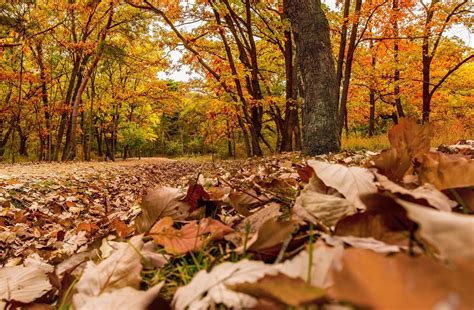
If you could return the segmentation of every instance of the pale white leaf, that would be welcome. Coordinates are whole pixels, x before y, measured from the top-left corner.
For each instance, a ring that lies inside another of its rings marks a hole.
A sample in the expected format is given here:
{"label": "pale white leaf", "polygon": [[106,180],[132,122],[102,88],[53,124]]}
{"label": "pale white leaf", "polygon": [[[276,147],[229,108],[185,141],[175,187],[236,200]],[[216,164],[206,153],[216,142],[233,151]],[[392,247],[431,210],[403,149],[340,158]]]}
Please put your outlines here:
{"label": "pale white leaf", "polygon": [[112,253],[109,257],[97,264],[89,261],[81,278],[76,285],[76,289],[77,293],[73,296],[73,303],[76,308],[81,307],[86,304],[89,298],[117,289],[129,286],[137,289],[141,280],[140,273],[142,269],[141,260],[141,256],[139,252],[143,246],[142,235],[138,235],[126,242],[117,245],[117,250]]}
{"label": "pale white leaf", "polygon": [[345,198],[352,203],[359,209],[365,209],[364,204],[360,201],[359,196],[363,194],[374,193],[378,191],[374,183],[374,176],[372,172],[366,168],[356,167],[348,167],[338,164],[332,164],[320,161],[309,160],[307,164],[313,168],[318,178],[322,180],[325,185],[333,188],[345,196]]}
{"label": "pale white leaf", "polygon": [[39,268],[33,264],[29,266],[23,266],[5,267],[0,269],[0,300],[4,300],[9,301],[13,300],[25,303],[29,303],[40,297],[50,290],[52,286],[49,281],[48,277],[43,268]]}
{"label": "pale white leaf", "polygon": [[247,282],[254,282],[268,274],[276,274],[278,271],[274,266],[266,264],[260,261],[250,261],[245,259],[236,263],[226,262],[216,266],[209,272],[202,270],[196,274],[188,285],[179,288],[175,294],[173,301],[174,308],[179,310],[184,309],[205,309],[214,304],[223,304],[230,308],[236,309],[249,308],[255,306],[257,302],[253,297],[230,290],[227,286]]}
{"label": "pale white leaf", "polygon": [[448,258],[463,258],[474,259],[474,217],[462,214],[443,212],[399,199],[396,199],[396,202],[406,209],[409,218],[419,224],[420,235],[439,250],[442,255]]}
{"label": "pale white leaf", "polygon": [[292,211],[293,213],[302,218],[316,224],[318,220],[328,226],[334,225],[338,220],[344,216],[354,214],[357,210],[353,204],[346,199],[339,197],[320,193],[314,190],[311,184],[307,184],[297,199]]}
{"label": "pale white leaf", "polygon": [[158,295],[164,283],[164,282],[156,285],[146,291],[140,291],[130,287],[126,287],[102,294],[98,296],[94,296],[87,299],[86,303],[76,309],[80,310],[97,309],[131,310],[130,309],[136,310],[147,309],[150,304]]}

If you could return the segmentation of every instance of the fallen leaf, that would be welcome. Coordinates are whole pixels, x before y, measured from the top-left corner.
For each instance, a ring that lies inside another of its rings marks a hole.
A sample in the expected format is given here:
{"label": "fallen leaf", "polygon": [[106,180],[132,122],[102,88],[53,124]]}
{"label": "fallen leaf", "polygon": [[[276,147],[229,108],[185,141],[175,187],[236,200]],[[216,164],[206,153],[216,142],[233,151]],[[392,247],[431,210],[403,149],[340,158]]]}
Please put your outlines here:
{"label": "fallen leaf", "polygon": [[371,238],[366,238],[351,236],[331,236],[326,234],[322,236],[322,237],[325,242],[329,245],[334,246],[345,244],[349,245],[356,248],[371,250],[378,253],[391,253],[400,252],[400,247],[395,245],[390,245],[383,242],[370,237]]}
{"label": "fallen leaf", "polygon": [[474,186],[474,161],[463,156],[457,155],[446,155],[446,154],[430,152],[424,155],[421,159],[421,165],[416,169],[421,183],[430,183],[440,190],[455,188],[461,188]]}
{"label": "fallen leaf", "polygon": [[167,187],[160,187],[149,191],[142,199],[141,205],[142,213],[135,220],[138,232],[141,233],[148,231],[158,219],[166,217],[170,217],[176,220],[185,220],[189,214],[190,205],[188,203],[181,201],[185,196],[180,189]]}
{"label": "fallen leaf", "polygon": [[377,189],[374,183],[374,174],[367,169],[359,167],[348,167],[337,164],[331,164],[320,161],[309,160],[308,163],[314,170],[318,178],[322,180],[324,184],[335,189],[345,196],[344,197],[358,208],[362,209],[366,208],[359,198],[359,195],[377,192]]}
{"label": "fallen leaf", "polygon": [[357,213],[343,218],[336,224],[335,231],[335,235],[342,236],[353,236],[366,238],[371,237],[389,244],[403,244],[407,243],[408,237],[408,232],[413,232],[415,229],[415,223],[408,218],[406,210],[402,207],[389,196],[378,194],[361,195],[361,200],[366,204],[367,210],[361,213]]}
{"label": "fallen leaf", "polygon": [[422,155],[430,150],[431,142],[432,130],[429,125],[419,125],[414,119],[402,118],[399,123],[390,129],[388,135],[392,148],[381,153],[372,158],[374,165],[379,171],[379,172],[396,181],[402,180],[405,174],[412,169],[412,164],[415,159],[420,159]]}
{"label": "fallen leaf", "polygon": [[154,299],[158,297],[159,292],[164,284],[163,282],[150,288],[146,291],[140,291],[130,287],[124,287],[119,289],[104,293],[98,296],[93,296],[87,299],[86,303],[75,309],[84,310],[91,309],[109,309],[126,310],[130,309],[143,310],[149,309],[149,305],[153,302]]}
{"label": "fallen leaf", "polygon": [[394,194],[398,194],[402,198],[406,200],[412,199],[413,201],[421,204],[426,200],[427,205],[431,206],[439,210],[450,212],[457,204],[456,202],[450,199],[443,193],[438,190],[431,184],[427,183],[412,190],[403,187],[391,181],[386,177],[380,174],[376,174],[377,183],[382,189],[390,192]]}
{"label": "fallen leaf", "polygon": [[210,198],[209,194],[205,191],[203,186],[199,184],[189,185],[186,195],[182,200],[183,201],[187,202],[192,207],[189,209],[189,213],[195,210],[199,207],[199,202],[206,201],[210,199]]}
{"label": "fallen leaf", "polygon": [[371,251],[353,248],[346,250],[343,256],[342,269],[333,269],[334,284],[329,291],[329,295],[338,300],[347,301],[362,307],[367,307],[375,309],[438,309],[454,299],[454,304],[446,309],[472,309],[474,305],[474,298],[472,292],[474,288],[474,269],[472,265],[456,266],[450,269],[433,259],[425,256],[417,257],[411,257],[404,253],[400,253],[393,256],[385,256]]}
{"label": "fallen leaf", "polygon": [[269,299],[278,303],[294,307],[299,307],[321,300],[325,295],[325,291],[322,289],[314,287],[299,278],[291,278],[283,274],[278,274],[276,275],[267,275],[255,282],[246,282],[230,286],[231,289],[235,291],[250,295],[258,299]]}
{"label": "fallen leaf", "polygon": [[88,261],[82,276],[76,285],[76,293],[73,297],[73,303],[75,308],[81,308],[86,305],[89,299],[111,291],[129,286],[137,289],[141,280],[140,273],[142,269],[140,251],[143,246],[142,235],[138,235],[126,242],[121,243],[119,248],[107,258],[98,264]]}
{"label": "fallen leaf", "polygon": [[172,218],[166,217],[158,221],[152,228],[149,233],[156,243],[162,245],[167,253],[178,255],[199,250],[202,248],[206,241],[215,240],[222,238],[227,234],[233,232],[232,229],[218,221],[208,218],[203,219],[198,223],[197,221],[193,221],[185,225],[179,230],[173,227],[174,222]]}
{"label": "fallen leaf", "polygon": [[247,282],[254,282],[268,274],[276,274],[279,272],[271,265],[267,265],[260,261],[250,261],[245,259],[236,263],[226,262],[220,264],[216,266],[209,272],[205,270],[199,271],[193,278],[190,283],[177,289],[173,299],[173,308],[178,309],[206,309],[213,304],[223,304],[228,307],[238,309],[254,307],[257,303],[256,299],[248,295],[232,291],[229,286]]}
{"label": "fallen leaf", "polygon": [[468,215],[453,213],[442,212],[399,199],[396,199],[396,202],[406,209],[409,218],[418,224],[420,235],[427,241],[438,249],[443,256],[450,258],[474,258],[474,217]]}
{"label": "fallen leaf", "polygon": [[244,216],[249,216],[251,209],[269,200],[267,199],[263,200],[258,197],[257,193],[253,190],[249,190],[244,192],[234,191],[229,193],[228,197],[223,201],[229,203],[237,212]]}
{"label": "fallen leaf", "polygon": [[[248,240],[247,245],[247,251],[257,253],[268,256],[277,255],[281,245],[295,230],[297,227],[297,221],[279,221],[275,218],[271,218],[264,223],[260,227],[257,232],[252,239]],[[239,253],[239,249],[234,250]]]}
{"label": "fallen leaf", "polygon": [[32,302],[46,293],[51,290],[52,286],[45,271],[32,264],[31,266],[23,266],[5,267],[0,269],[0,294],[0,306],[4,305],[2,301],[15,301],[24,303],[28,303]]}
{"label": "fallen leaf", "polygon": [[296,200],[295,204],[292,209],[292,212],[296,215],[306,220],[315,224],[319,224],[320,222],[329,227],[334,225],[338,220],[344,216],[354,214],[357,210],[354,205],[346,199],[331,195],[322,194],[314,190],[311,183],[306,185]]}

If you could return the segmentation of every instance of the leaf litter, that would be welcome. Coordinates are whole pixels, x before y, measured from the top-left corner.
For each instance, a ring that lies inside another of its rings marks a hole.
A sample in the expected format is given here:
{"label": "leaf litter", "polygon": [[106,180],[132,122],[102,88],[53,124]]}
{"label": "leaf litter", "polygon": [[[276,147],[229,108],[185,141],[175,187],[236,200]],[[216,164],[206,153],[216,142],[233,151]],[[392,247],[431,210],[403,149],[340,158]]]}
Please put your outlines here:
{"label": "leaf litter", "polygon": [[348,152],[305,158],[296,153],[237,161],[218,161],[149,159],[111,163],[88,163],[5,166],[0,170],[0,304],[6,308],[27,307],[90,309],[161,309],[266,308],[279,309],[313,306],[387,309],[408,307],[432,309],[470,309],[474,307],[473,295],[474,271],[470,262],[474,257],[473,153],[470,143],[439,147],[437,151],[430,147],[431,128],[403,118],[388,134],[392,148],[377,154],[370,152]]}

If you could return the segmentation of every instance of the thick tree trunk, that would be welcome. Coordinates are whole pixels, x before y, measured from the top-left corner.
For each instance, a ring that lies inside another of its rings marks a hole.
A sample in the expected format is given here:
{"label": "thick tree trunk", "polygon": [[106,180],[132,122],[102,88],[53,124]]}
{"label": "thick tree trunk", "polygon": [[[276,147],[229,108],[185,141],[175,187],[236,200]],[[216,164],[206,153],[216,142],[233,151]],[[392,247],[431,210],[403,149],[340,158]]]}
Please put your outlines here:
{"label": "thick tree trunk", "polygon": [[308,155],[314,155],[340,151],[340,138],[338,132],[338,110],[336,73],[332,54],[328,22],[322,9],[320,0],[289,1],[288,15],[291,21],[296,45],[296,58],[301,74],[304,101],[302,125],[303,137],[303,152]]}

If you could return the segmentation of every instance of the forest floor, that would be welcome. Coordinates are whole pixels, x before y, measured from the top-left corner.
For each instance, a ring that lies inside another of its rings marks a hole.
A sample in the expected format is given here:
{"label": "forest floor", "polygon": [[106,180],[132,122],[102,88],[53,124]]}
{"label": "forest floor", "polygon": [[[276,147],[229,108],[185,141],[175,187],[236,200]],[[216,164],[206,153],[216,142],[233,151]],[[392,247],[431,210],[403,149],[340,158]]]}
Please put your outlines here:
{"label": "forest floor", "polygon": [[[473,307],[474,271],[464,260],[474,258],[474,204],[472,187],[474,183],[474,147],[473,142],[432,150],[424,128],[408,121],[391,130],[396,142],[388,152],[352,151],[306,159],[295,153],[243,160],[231,160],[146,158],[112,162],[83,162],[0,165],[0,267],[0,278],[8,280],[0,283],[0,306],[14,307],[28,305],[66,309],[72,305],[74,309],[144,309],[151,303],[162,309],[202,309],[219,305],[223,308],[247,308],[266,306],[275,309],[313,304],[370,306],[374,308],[401,308],[410,304],[426,309],[437,303]],[[414,287],[412,295],[403,293],[403,287]],[[448,259],[455,267],[444,264]],[[386,272],[389,264],[394,271]]]}

